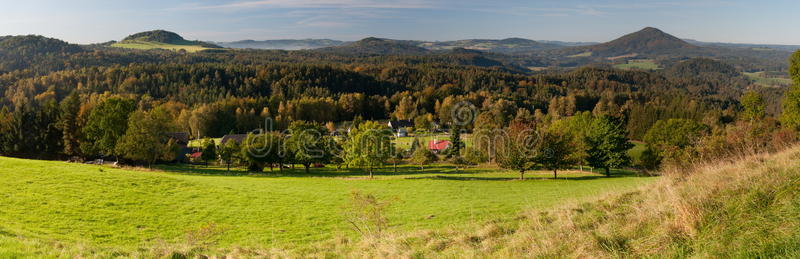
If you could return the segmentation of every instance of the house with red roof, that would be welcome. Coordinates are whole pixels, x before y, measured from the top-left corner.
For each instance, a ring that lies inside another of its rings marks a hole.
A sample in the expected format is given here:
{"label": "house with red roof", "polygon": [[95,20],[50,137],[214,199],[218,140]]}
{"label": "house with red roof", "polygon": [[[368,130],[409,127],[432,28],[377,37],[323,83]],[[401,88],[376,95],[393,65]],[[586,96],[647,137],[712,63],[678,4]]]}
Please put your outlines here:
{"label": "house with red roof", "polygon": [[448,148],[451,143],[450,141],[444,140],[430,140],[428,144],[428,149],[434,152],[439,152]]}

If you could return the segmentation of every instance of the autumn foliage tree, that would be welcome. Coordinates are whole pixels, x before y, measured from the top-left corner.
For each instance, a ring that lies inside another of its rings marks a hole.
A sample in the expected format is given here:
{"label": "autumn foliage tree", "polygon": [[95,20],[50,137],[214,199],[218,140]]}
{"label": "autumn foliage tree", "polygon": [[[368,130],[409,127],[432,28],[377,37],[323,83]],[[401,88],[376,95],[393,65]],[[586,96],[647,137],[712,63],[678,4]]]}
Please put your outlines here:
{"label": "autumn foliage tree", "polygon": [[511,124],[504,132],[505,134],[497,139],[496,160],[500,167],[511,170],[518,171],[520,175],[519,179],[523,181],[525,172],[534,169],[536,165],[536,161],[537,151],[536,146],[540,140],[535,128],[532,124],[528,123],[517,122]]}

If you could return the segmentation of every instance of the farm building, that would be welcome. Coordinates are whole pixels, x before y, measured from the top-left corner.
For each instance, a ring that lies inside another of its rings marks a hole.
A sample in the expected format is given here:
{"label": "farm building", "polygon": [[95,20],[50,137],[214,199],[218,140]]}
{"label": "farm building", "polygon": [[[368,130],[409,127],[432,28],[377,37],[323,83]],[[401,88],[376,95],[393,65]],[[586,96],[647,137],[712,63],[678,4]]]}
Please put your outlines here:
{"label": "farm building", "polygon": [[434,152],[439,152],[448,148],[451,143],[450,141],[444,140],[430,140],[428,144],[428,149]]}

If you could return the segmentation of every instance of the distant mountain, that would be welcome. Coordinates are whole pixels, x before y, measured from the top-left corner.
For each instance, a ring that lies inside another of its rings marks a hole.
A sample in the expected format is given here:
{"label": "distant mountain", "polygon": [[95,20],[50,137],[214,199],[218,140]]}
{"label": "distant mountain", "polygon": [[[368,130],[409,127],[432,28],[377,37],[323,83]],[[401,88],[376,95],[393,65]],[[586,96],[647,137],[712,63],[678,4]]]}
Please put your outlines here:
{"label": "distant mountain", "polygon": [[117,47],[126,47],[148,49],[148,46],[154,46],[151,48],[157,48],[174,49],[179,47],[173,47],[168,45],[181,46],[187,46],[183,49],[188,49],[194,45],[194,49],[223,48],[215,44],[201,41],[190,41],[185,39],[176,33],[163,30],[152,30],[154,31],[149,31],[133,34],[125,38],[121,41],[111,45]]}
{"label": "distant mountain", "polygon": [[697,49],[698,47],[690,44],[676,37],[655,28],[648,27],[634,33],[628,34],[610,42],[594,45],[573,48],[573,52],[582,52],[591,53],[591,56],[598,57],[616,57],[646,55],[659,54],[673,54]]}
{"label": "distant mountain", "polygon": [[715,47],[738,48],[742,48],[760,51],[776,50],[781,51],[796,51],[800,49],[800,45],[789,45],[767,44],[751,44],[733,43],[711,42],[705,42],[689,39],[685,39],[683,40],[694,45],[700,46]]}
{"label": "distant mountain", "polygon": [[342,54],[363,55],[422,55],[430,53],[427,49],[413,45],[407,41],[402,41],[370,37],[354,42],[339,46],[322,48],[313,51]]}
{"label": "distant mountain", "polygon": [[545,49],[552,49],[565,47],[561,45],[546,43],[542,43],[528,39],[518,38],[509,38],[498,40],[486,39],[472,39],[452,41],[430,42],[417,42],[418,46],[431,50],[449,50],[459,48],[468,49],[472,49],[490,52],[507,53],[527,52]]}
{"label": "distant mountain", "polygon": [[319,48],[341,46],[347,42],[327,39],[282,39],[280,40],[265,40],[261,41],[251,40],[246,40],[230,42],[218,42],[217,44],[223,47],[229,48],[250,49],[270,49],[293,50],[315,49]]}

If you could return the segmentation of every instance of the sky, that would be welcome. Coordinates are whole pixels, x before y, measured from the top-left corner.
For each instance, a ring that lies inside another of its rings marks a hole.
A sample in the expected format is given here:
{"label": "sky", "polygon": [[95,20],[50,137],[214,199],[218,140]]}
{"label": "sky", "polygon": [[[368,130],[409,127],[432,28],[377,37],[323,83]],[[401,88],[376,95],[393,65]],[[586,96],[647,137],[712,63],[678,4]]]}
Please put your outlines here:
{"label": "sky", "polygon": [[191,40],[217,41],[324,38],[343,40],[356,40],[369,37],[415,40],[499,39],[513,37],[541,40],[604,42],[646,27],[655,27],[681,38],[713,42],[784,44],[800,45],[800,18],[796,15],[800,8],[800,0],[638,0],[492,0],[488,1],[466,0],[411,0],[397,1],[375,0],[155,0],[122,1],[110,0],[0,0],[0,35],[21,35],[36,34],[82,44],[119,40],[133,33],[156,29],[173,31]]}

